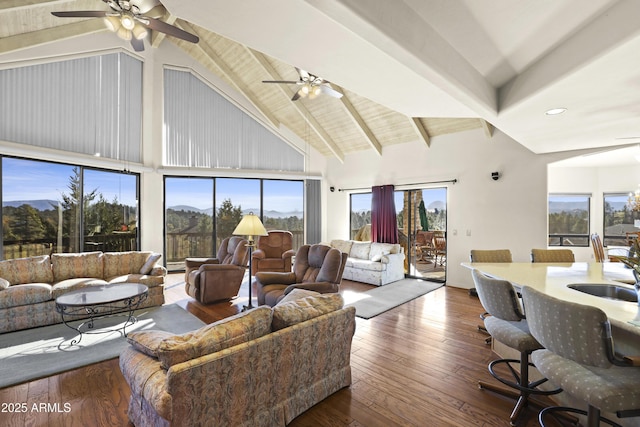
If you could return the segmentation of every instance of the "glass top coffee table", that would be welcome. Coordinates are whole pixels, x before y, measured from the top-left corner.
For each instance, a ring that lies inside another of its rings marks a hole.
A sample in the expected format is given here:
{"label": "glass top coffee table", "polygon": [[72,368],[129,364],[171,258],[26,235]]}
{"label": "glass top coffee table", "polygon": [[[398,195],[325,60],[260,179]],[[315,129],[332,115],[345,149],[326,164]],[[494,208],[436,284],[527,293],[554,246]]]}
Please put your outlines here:
{"label": "glass top coffee table", "polygon": [[[68,292],[56,298],[56,310],[61,314],[63,323],[70,328],[78,332],[79,336],[71,341],[71,345],[78,344],[82,338],[83,333],[102,333],[120,331],[126,336],[126,327],[136,323],[134,312],[148,296],[148,287],[142,284],[128,283],[121,283],[87,287]],[[126,319],[124,323],[116,328],[108,329],[93,330],[94,326],[94,320],[113,315],[121,312]],[[84,320],[76,326],[69,323],[80,318]]]}

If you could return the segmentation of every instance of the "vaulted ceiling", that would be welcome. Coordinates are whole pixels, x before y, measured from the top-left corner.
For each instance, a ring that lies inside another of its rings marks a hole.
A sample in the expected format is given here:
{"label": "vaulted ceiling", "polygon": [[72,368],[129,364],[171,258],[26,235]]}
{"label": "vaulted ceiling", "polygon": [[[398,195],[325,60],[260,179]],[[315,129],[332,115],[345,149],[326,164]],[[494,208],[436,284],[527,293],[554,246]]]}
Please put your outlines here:
{"label": "vaulted ceiling", "polygon": [[[165,43],[174,43],[246,97],[273,128],[287,127],[323,154],[341,159],[351,153],[369,149],[381,153],[386,146],[422,139],[426,151],[439,135],[481,128],[490,139],[495,127],[537,154],[600,147],[609,148],[640,141],[640,2],[605,0],[375,0],[240,0],[165,0],[147,13],[200,36],[196,45],[153,32],[145,43],[148,50]],[[100,0],[6,0],[0,3],[0,66],[5,54],[54,41],[107,31],[101,19],[58,19],[49,12],[67,10],[108,10],[108,6]],[[339,99],[326,96],[290,101],[296,86],[265,84],[261,80],[297,80],[296,66],[329,80],[344,96]],[[568,111],[558,116],[545,115],[546,109],[564,107]],[[155,5],[156,0],[133,0]],[[114,46],[122,45],[114,34]]]}

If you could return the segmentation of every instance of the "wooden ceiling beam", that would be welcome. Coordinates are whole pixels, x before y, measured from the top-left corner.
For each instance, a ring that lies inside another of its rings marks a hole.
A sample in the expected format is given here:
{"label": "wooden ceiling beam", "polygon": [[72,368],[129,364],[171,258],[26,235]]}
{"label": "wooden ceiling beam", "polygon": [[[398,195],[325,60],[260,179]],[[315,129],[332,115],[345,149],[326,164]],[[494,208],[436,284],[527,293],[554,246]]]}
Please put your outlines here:
{"label": "wooden ceiling beam", "polygon": [[263,115],[274,129],[278,129],[279,125],[279,121],[253,94],[248,87],[238,75],[223,61],[219,57],[215,51],[204,39],[195,27],[181,20],[181,25],[185,31],[188,31],[198,36],[200,40],[196,45],[206,56],[220,71],[223,75],[235,88],[239,92]]}
{"label": "wooden ceiling beam", "polygon": [[343,88],[335,84],[331,83],[332,88],[343,94],[340,100],[346,111],[355,124],[357,128],[372,148],[376,151],[378,155],[382,155],[382,146],[379,141],[358,112],[355,107],[347,97]]}
{"label": "wooden ceiling beam", "polygon": [[419,117],[413,117],[409,119],[412,126],[421,139],[423,140],[428,147],[430,147],[430,136],[427,130],[421,121]]}
{"label": "wooden ceiling beam", "polygon": [[102,32],[107,30],[101,19],[90,19],[82,21],[50,28],[8,37],[0,38],[0,54],[27,48],[52,42],[88,34]]}
{"label": "wooden ceiling beam", "polygon": [[[151,31],[150,43],[152,48],[158,48],[160,45],[166,38],[166,34],[159,31]],[[166,23],[172,25],[176,23],[177,16],[171,14],[165,9],[161,17],[156,18]],[[155,11],[155,10],[160,7],[156,7],[151,11]]]}
{"label": "wooden ceiling beam", "polygon": [[[328,148],[331,152],[340,162],[344,163],[344,154],[332,138],[317,121],[307,108],[300,102],[292,101],[292,105],[300,115]],[[272,80],[285,80],[270,63],[264,54],[245,46],[245,48],[263,68]],[[276,85],[289,100],[295,92],[283,85]]]}
{"label": "wooden ceiling beam", "polygon": [[39,6],[48,3],[59,2],[59,0],[4,0],[0,2],[0,10],[15,9],[23,9],[28,8],[34,6]]}
{"label": "wooden ceiling beam", "polygon": [[484,131],[487,138],[491,139],[495,128],[492,124],[483,119],[479,119],[480,121],[481,126]]}

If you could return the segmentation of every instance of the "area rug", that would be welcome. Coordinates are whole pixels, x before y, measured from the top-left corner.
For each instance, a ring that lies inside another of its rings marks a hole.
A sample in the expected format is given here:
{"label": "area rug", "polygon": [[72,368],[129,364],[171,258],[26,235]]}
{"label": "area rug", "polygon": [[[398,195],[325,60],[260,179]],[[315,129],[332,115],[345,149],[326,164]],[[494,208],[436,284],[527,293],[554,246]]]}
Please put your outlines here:
{"label": "area rug", "polygon": [[363,293],[359,293],[352,298],[358,300],[351,302],[347,301],[346,306],[352,306],[356,307],[356,316],[366,319],[369,319],[409,301],[426,294],[442,286],[443,283],[430,282],[418,279],[402,279],[402,280],[372,289]]}
{"label": "area rug", "polygon": [[[120,331],[83,335],[78,345],[70,345],[71,341],[79,335],[64,324],[58,324],[8,333],[0,334],[0,388],[41,378],[80,367],[117,357],[124,348],[129,345]],[[158,329],[178,334],[199,328],[205,324],[200,320],[177,305],[172,304],[164,306],[147,308],[136,311],[137,322],[125,329],[127,333],[137,330]],[[123,316],[115,316],[95,321],[94,330],[105,329],[112,329],[122,324],[125,319]]]}

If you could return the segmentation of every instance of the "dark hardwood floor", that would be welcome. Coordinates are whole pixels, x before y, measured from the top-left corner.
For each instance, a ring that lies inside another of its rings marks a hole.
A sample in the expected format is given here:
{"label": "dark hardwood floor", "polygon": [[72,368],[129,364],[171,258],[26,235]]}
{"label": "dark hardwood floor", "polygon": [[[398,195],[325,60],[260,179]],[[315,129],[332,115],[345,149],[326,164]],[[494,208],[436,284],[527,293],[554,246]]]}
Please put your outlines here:
{"label": "dark hardwood floor", "polygon": [[[444,287],[369,320],[359,319],[353,341],[352,358],[353,384],[336,393],[302,414],[291,423],[291,427],[346,426],[388,427],[393,426],[477,426],[486,427],[509,426],[508,418],[514,402],[478,388],[477,380],[494,381],[487,371],[487,365],[495,356],[484,341],[486,336],[477,331],[481,306],[477,298],[469,296],[466,290],[450,287]],[[130,426],[126,415],[130,390],[120,372],[117,358],[57,375],[0,390],[0,426]],[[168,277],[165,293],[167,303],[176,303],[206,322],[212,322],[237,313],[247,301],[247,288],[234,301],[205,306],[186,296],[182,282],[183,274],[173,274]],[[350,293],[368,290],[372,286],[344,280],[341,292],[348,301]],[[520,426],[529,427],[538,426],[536,414],[530,409]]]}

